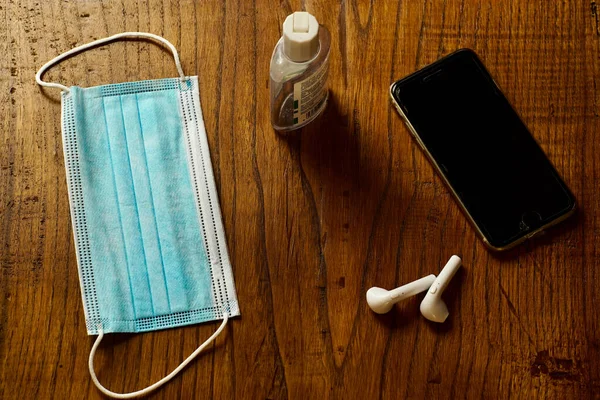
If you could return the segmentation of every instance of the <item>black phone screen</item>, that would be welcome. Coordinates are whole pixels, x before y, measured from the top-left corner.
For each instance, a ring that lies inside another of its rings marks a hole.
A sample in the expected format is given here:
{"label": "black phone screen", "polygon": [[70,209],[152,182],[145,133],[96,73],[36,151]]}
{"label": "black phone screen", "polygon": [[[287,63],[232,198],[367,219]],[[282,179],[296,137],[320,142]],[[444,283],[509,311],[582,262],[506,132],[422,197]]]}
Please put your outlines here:
{"label": "black phone screen", "polygon": [[396,83],[392,90],[392,94],[422,142],[477,225],[492,246],[501,248],[547,224],[574,208],[574,198],[524,124],[496,85],[475,53],[469,50],[461,50]]}

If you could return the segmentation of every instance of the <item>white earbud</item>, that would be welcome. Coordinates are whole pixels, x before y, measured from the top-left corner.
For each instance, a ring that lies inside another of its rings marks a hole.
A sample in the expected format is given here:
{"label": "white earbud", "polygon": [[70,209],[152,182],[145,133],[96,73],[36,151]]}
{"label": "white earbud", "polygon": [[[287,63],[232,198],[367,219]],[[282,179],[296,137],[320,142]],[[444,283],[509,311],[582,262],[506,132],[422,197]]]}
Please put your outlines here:
{"label": "white earbud", "polygon": [[431,274],[392,290],[388,290],[377,287],[373,287],[368,290],[366,294],[367,302],[369,306],[375,313],[382,314],[389,312],[395,303],[412,296],[427,290],[434,282],[436,278],[435,275]]}
{"label": "white earbud", "polygon": [[453,255],[444,267],[432,284],[427,293],[420,306],[421,313],[426,318],[431,321],[440,323],[445,321],[449,314],[447,307],[441,297],[443,292],[461,265],[462,261],[460,257]]}

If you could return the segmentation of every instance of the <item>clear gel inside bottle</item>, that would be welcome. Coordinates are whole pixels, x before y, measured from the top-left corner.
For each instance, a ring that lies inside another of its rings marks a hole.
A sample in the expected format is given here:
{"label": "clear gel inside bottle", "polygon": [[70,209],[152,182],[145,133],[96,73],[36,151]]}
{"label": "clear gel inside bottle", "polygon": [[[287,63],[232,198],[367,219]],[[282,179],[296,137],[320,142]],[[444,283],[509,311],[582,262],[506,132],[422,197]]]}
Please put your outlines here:
{"label": "clear gel inside bottle", "polygon": [[287,17],[283,25],[283,35],[276,45],[271,59],[270,68],[271,122],[276,131],[288,131],[297,129],[311,122],[325,109],[328,96],[327,80],[328,72],[328,60],[330,48],[330,35],[327,29],[319,25],[315,17],[306,12],[295,12]]}

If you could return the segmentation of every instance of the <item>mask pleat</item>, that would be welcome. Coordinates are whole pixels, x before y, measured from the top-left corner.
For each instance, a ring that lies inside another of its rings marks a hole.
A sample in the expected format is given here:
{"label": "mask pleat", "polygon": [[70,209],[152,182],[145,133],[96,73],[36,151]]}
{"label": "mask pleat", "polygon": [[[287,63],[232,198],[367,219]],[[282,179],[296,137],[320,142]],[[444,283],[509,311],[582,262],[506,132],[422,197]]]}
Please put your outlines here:
{"label": "mask pleat", "polygon": [[[210,279],[208,264],[202,243],[201,230],[193,194],[178,105],[178,100],[175,90],[150,93],[137,93],[137,102],[154,206],[157,228],[164,268],[163,272],[167,283],[171,312],[179,312],[193,308],[212,305]],[[188,294],[196,294],[194,298],[189,298]]]}
{"label": "mask pleat", "polygon": [[130,272],[131,280],[140,283],[136,288],[136,301],[143,301],[147,313],[137,316],[141,318],[170,313],[169,295],[166,285],[161,247],[154,212],[154,200],[152,194],[152,189],[147,166],[148,164],[135,94],[130,95],[106,97],[105,99],[114,99],[115,105],[119,105],[118,114],[114,116],[119,119],[125,133],[125,139],[122,145],[128,159],[127,168],[123,175],[130,178],[130,191],[134,196],[132,209],[135,213],[136,219],[129,221],[128,230],[130,234],[126,239],[127,243],[135,250],[136,258],[134,264],[130,259]]}
{"label": "mask pleat", "polygon": [[[108,129],[108,134],[118,200],[128,266],[129,279],[131,284],[136,315],[140,319],[154,314],[154,308],[152,290],[147,273],[147,262],[144,245],[139,214],[139,204],[132,172],[132,165],[139,161],[130,156],[128,134],[124,121],[122,101],[119,96],[103,97],[104,107]],[[143,194],[141,193],[139,198],[143,199]]]}

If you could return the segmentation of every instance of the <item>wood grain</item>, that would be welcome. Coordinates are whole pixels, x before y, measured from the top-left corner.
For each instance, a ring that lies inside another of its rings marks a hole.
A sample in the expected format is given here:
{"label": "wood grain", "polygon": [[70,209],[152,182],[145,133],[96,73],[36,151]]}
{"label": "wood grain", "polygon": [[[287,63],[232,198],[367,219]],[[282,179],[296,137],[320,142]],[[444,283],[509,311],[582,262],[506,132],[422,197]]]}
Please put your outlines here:
{"label": "wood grain", "polygon": [[[600,8],[595,1],[422,0],[388,1],[189,1],[3,0],[0,4],[0,174],[0,396],[7,399],[101,398],[87,372],[87,357],[94,338],[86,335],[71,228],[61,139],[59,93],[40,89],[34,82],[35,71],[50,58],[77,45],[121,31],[145,31],[162,35],[177,45],[185,72],[200,75],[200,94],[242,315],[234,320],[212,348],[151,398],[281,399],[354,398],[600,398],[600,161]],[[475,48],[576,196],[581,211],[569,222],[506,254],[494,254],[485,249],[388,102],[389,83],[462,46]],[[268,65],[286,14],[303,8],[331,30],[330,103],[323,117],[296,135],[281,138],[269,126]],[[108,335],[95,358],[100,380],[114,391],[133,391],[160,379],[216,329],[217,322],[137,335]],[[70,59],[49,72],[48,79],[82,86],[175,76],[176,72],[169,54],[151,43],[129,41],[99,48]],[[444,325],[429,323],[419,315],[417,298],[405,301],[384,317],[372,314],[363,299],[369,286],[392,287],[437,271],[452,253],[462,254],[465,266],[444,296],[452,314]]]}

